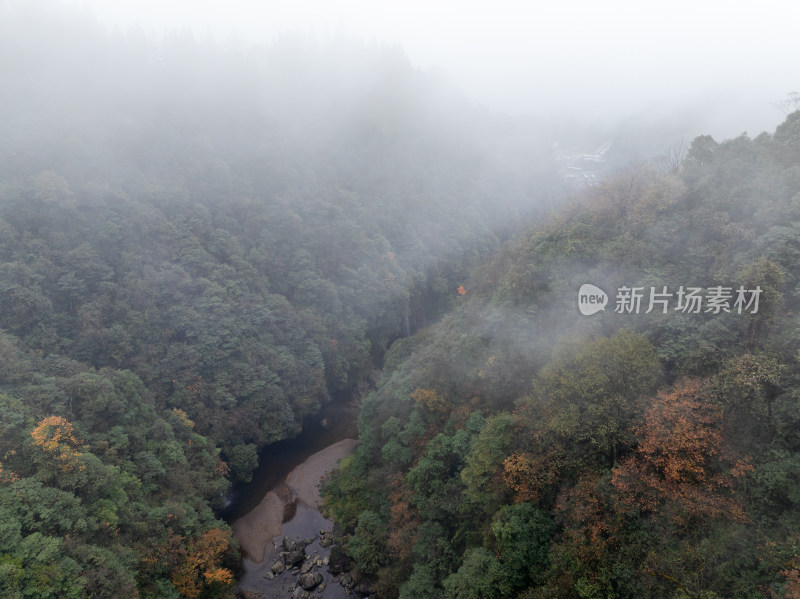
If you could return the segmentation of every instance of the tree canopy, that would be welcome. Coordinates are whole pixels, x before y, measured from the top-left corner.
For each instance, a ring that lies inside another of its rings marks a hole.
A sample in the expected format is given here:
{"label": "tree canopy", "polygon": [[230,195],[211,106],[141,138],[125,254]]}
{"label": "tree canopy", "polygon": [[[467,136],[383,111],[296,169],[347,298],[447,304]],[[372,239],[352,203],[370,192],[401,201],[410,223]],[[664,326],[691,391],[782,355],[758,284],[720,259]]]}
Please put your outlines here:
{"label": "tree canopy", "polygon": [[[362,446],[326,491],[329,511],[355,541],[360,508],[381,519],[389,538],[404,538],[414,551],[387,544],[382,562],[363,574],[378,583],[379,596],[574,598],[580,597],[747,598],[795,597],[798,586],[798,453],[798,283],[796,270],[800,188],[796,161],[791,160],[796,112],[772,134],[720,141],[698,137],[676,169],[634,166],[577,196],[575,203],[499,250],[463,284],[467,292],[441,322],[390,350],[378,387],[364,402],[361,419]],[[605,309],[588,316],[578,312],[578,290],[589,282],[609,295]],[[427,527],[435,525],[445,563],[432,561]],[[759,290],[757,310],[751,295],[734,304],[737,289]],[[691,289],[705,303],[687,311],[685,301]],[[634,289],[641,294],[640,306],[624,303]],[[357,568],[363,557],[351,552]],[[372,480],[369,489],[355,479]]]}

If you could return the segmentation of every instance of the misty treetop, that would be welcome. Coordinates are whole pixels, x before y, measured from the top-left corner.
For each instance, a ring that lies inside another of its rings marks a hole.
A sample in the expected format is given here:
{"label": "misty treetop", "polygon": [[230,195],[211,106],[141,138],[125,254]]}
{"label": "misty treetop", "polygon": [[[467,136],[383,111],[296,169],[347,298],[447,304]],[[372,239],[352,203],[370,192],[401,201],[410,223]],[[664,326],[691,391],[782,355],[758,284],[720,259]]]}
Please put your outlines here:
{"label": "misty treetop", "polygon": [[223,45],[177,32],[157,41],[139,30],[107,32],[86,16],[55,2],[0,2],[0,400],[0,593],[5,597],[230,597],[239,556],[226,525],[215,518],[230,481],[249,480],[263,445],[295,435],[304,416],[314,413],[328,393],[348,389],[369,377],[392,341],[432,322],[450,307],[469,273],[524,221],[552,207],[563,187],[549,161],[548,144],[534,123],[510,123],[477,109],[426,74],[414,70],[400,50],[338,38],[321,44],[289,35],[264,48]]}
{"label": "misty treetop", "polygon": [[[94,367],[133,369],[164,407],[184,409],[199,426],[228,448],[241,443],[263,444],[291,433],[303,415],[314,410],[323,395],[359,382],[391,340],[432,320],[446,308],[469,270],[495,247],[515,217],[533,214],[556,193],[555,177],[541,178],[521,162],[499,164],[488,143],[504,144],[505,128],[413,69],[397,49],[368,46],[341,38],[322,48],[312,41],[286,37],[265,48],[225,48],[178,32],[157,43],[136,31],[108,33],[81,15],[38,3],[5,7],[3,77],[15,90],[0,108],[13,133],[2,140],[2,326],[32,349],[69,356]],[[530,129],[528,162],[545,146]],[[503,177],[511,189],[494,192],[491,181]]]}
{"label": "misty treetop", "polygon": [[[543,597],[788,598],[800,593],[798,454],[800,434],[797,252],[800,188],[797,153],[800,112],[794,112],[773,133],[718,142],[707,136],[694,139],[685,159],[671,171],[636,165],[576,197],[574,204],[501,249],[464,284],[467,292],[441,322],[390,348],[377,390],[364,400],[360,422],[361,447],[326,491],[328,511],[345,529],[348,550],[359,576],[381,597]],[[576,309],[578,289],[587,282],[607,289],[688,285],[761,287],[759,311],[615,313],[613,296],[605,310],[586,317]]]}
{"label": "misty treetop", "polygon": [[[589,190],[535,229],[528,224],[557,208],[565,189],[551,158],[552,140],[541,122],[490,115],[410,65],[400,50],[337,38],[321,43],[289,35],[261,48],[220,44],[177,31],[158,41],[139,30],[107,32],[84,15],[51,2],[0,2],[0,513],[0,589],[4,597],[230,597],[241,558],[227,526],[214,516],[231,481],[250,478],[261,446],[295,434],[304,416],[314,413],[327,393],[349,389],[382,368],[378,389],[363,400],[359,450],[327,492],[329,510],[342,528],[357,575],[381,597],[794,597],[800,592],[797,373],[797,224],[800,220],[800,113],[792,113],[774,133],[719,142],[707,136],[696,138],[682,164],[633,167]],[[763,290],[757,314],[579,315],[573,307],[576,290],[587,281],[606,286],[731,285]]]}

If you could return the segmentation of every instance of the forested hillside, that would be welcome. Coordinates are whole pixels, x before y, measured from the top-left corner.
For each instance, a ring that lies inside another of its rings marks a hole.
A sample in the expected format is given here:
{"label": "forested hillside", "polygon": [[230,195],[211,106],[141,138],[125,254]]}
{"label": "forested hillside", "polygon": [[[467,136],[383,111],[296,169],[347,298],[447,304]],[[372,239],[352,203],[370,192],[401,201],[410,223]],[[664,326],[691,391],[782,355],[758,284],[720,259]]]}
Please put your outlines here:
{"label": "forested hillside", "polygon": [[[359,425],[362,444],[327,490],[328,511],[344,529],[347,550],[362,580],[380,597],[423,598],[767,598],[800,596],[800,359],[798,273],[800,258],[800,112],[794,112],[773,133],[718,142],[706,136],[695,139],[684,162],[670,173],[638,166],[580,195],[572,206],[496,254],[465,283],[465,294],[444,321],[391,346],[377,390],[364,401]],[[578,292],[587,283],[608,293],[606,310],[587,316],[578,311]],[[641,292],[640,306],[625,300]]]}
{"label": "forested hillside", "polygon": [[304,416],[315,412],[327,395],[368,379],[390,342],[436,320],[448,309],[467,277],[519,224],[551,209],[562,191],[550,157],[550,144],[534,122],[498,118],[474,107],[428,75],[412,69],[400,50],[337,38],[321,42],[288,36],[262,48],[199,39],[179,31],[157,41],[139,30],[107,32],[86,16],[47,2],[0,2],[0,525],[0,594],[4,597],[207,597],[231,595],[238,557],[226,525],[215,518],[230,481],[249,479],[263,445],[295,434]]}
{"label": "forested hillside", "polygon": [[[249,480],[263,446],[293,436],[328,396],[379,376],[376,390],[362,401],[359,448],[325,496],[360,582],[380,597],[512,598],[795,598],[800,596],[800,420],[799,398],[800,113],[794,113],[773,133],[718,142],[706,136],[695,139],[685,160],[633,166],[562,203],[566,188],[554,160],[554,130],[537,120],[496,116],[471,104],[435,77],[413,69],[401,50],[335,36],[322,41],[287,35],[264,47],[204,39],[179,31],[159,40],[140,30],[107,31],[86,14],[46,1],[0,3],[0,596],[10,598],[155,597],[232,597],[240,558],[227,525],[216,517],[231,482]],[[595,285],[609,295],[605,310],[586,316],[577,309],[582,285]],[[649,147],[631,127],[617,145],[630,154]],[[567,131],[570,145],[581,146],[581,132]]]}

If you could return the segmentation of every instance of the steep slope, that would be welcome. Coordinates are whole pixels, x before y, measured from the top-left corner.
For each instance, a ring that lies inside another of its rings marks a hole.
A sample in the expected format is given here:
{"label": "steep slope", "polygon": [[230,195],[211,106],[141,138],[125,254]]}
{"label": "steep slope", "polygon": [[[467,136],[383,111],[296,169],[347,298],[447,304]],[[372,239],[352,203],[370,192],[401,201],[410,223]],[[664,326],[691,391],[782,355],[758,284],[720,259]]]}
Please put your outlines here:
{"label": "steep slope", "polygon": [[242,48],[175,33],[157,42],[140,31],[110,33],[55,1],[0,5],[0,343],[3,359],[0,381],[0,593],[5,597],[197,597],[230,596],[237,559],[226,526],[214,518],[230,480],[248,480],[264,444],[295,435],[304,416],[315,412],[328,393],[349,389],[369,375],[391,341],[440,317],[468,273],[521,221],[543,212],[561,191],[544,141],[535,124],[503,121],[477,109],[410,65],[400,51],[337,38],[324,44],[288,37],[264,48]]}
{"label": "steep slope", "polygon": [[[586,192],[573,205],[500,252],[465,284],[465,295],[442,322],[392,346],[377,390],[364,400],[360,424],[361,447],[327,490],[328,509],[340,525],[357,573],[382,597],[793,597],[798,591],[800,412],[798,408],[798,252],[800,241],[800,113],[794,113],[773,133],[750,139],[745,136],[719,143],[708,137],[696,138],[682,166],[670,174],[636,168]],[[585,315],[579,311],[579,290],[588,283],[608,294],[605,310]]]}

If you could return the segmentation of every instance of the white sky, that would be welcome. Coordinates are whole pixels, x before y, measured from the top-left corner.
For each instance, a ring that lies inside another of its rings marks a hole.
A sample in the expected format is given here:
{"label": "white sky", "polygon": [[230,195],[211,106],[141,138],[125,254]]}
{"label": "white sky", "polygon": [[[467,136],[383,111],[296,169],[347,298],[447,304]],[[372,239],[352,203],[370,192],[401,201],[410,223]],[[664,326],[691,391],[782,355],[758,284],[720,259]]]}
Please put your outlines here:
{"label": "white sky", "polygon": [[752,111],[750,134],[774,127],[783,117],[770,105],[800,88],[800,1],[688,0],[551,0],[547,2],[511,0],[392,0],[384,1],[326,0],[70,0],[90,7],[102,21],[126,27],[135,23],[155,32],[189,27],[201,34],[211,33],[221,41],[234,34],[245,41],[264,42],[283,31],[312,32],[321,38],[341,32],[370,41],[401,44],[415,67],[439,69],[472,98],[495,109],[543,114],[576,110],[585,115],[624,117],[659,101],[671,102],[715,94]]}

